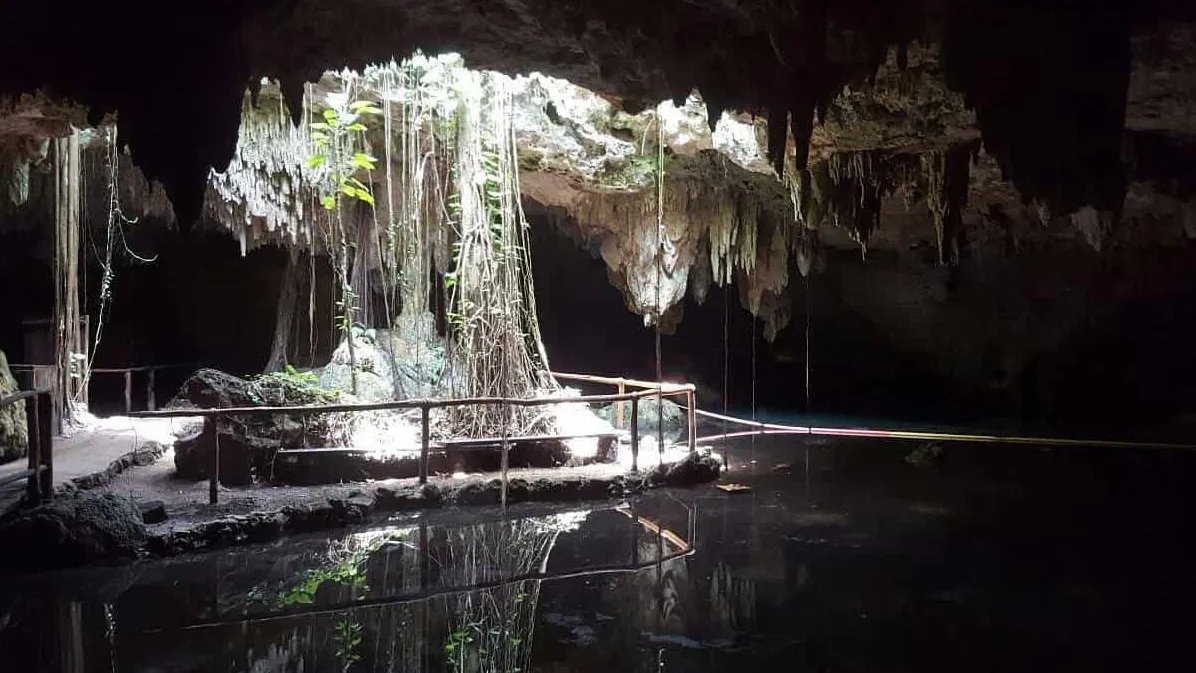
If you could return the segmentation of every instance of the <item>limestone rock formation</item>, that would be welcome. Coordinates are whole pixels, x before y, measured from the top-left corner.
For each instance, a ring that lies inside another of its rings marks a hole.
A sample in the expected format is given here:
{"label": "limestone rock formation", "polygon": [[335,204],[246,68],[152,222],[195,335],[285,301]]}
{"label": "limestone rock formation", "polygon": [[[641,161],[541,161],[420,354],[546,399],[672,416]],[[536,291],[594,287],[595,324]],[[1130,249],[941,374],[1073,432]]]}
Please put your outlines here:
{"label": "limestone rock formation", "polygon": [[[688,417],[684,408],[667,398],[658,403],[655,397],[642,398],[638,403],[638,425],[640,437],[655,437],[658,431],[658,425],[661,421],[660,409],[663,408],[663,432],[666,439],[678,437],[686,432]],[[597,411],[600,418],[613,423],[616,418],[616,404],[611,404]],[[630,404],[625,402],[623,411],[624,427],[630,428]]]}
{"label": "limestone rock formation", "polygon": [[[0,407],[0,463],[26,456],[28,439],[25,406],[24,400]],[[9,368],[7,359],[3,351],[0,351],[0,397],[4,397],[18,391],[18,385]]]}

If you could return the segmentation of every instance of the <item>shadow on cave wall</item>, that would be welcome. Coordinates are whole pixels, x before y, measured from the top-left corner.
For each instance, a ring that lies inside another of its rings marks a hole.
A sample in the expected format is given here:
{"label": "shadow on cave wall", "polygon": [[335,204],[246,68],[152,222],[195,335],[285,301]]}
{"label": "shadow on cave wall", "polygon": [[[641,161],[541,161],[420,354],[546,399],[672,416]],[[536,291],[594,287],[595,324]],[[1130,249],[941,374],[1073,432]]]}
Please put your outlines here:
{"label": "shadow on cave wall", "polygon": [[1022,379],[1025,421],[1032,427],[1066,427],[1091,428],[1113,434],[1145,434],[1176,440],[1191,440],[1192,410],[1196,364],[1191,345],[1196,342],[1196,287],[1190,281],[1168,291],[1125,303],[1051,352],[1044,353],[1029,364]]}
{"label": "shadow on cave wall", "polygon": [[[543,335],[553,370],[656,379],[654,334],[641,318],[628,312],[619,290],[612,286],[596,246],[588,251],[562,233],[551,220],[532,206],[529,211],[535,282]],[[831,293],[814,282],[811,309],[811,397],[815,413],[927,420],[963,420],[971,410],[943,380],[908,356],[895,350],[877,329],[860,317],[842,310]],[[712,287],[702,306],[687,300],[683,319],[674,334],[662,336],[662,360],[665,379],[691,381],[699,386],[699,405],[709,409],[722,409],[725,365],[729,371],[726,388],[728,408],[741,412],[752,408],[753,332],[751,315],[741,307],[737,292]],[[779,413],[806,410],[804,287],[797,283],[789,288],[796,316],[771,345],[762,338],[759,324],[755,335],[756,377],[755,394],[759,408]],[[724,354],[724,319],[729,350]]]}
{"label": "shadow on cave wall", "polygon": [[[239,243],[225,235],[194,232],[186,236],[159,228],[146,228],[129,243],[140,255],[155,256],[151,263],[122,264],[117,268],[109,313],[94,364],[98,368],[116,368],[152,364],[182,364],[191,366],[158,372],[155,389],[158,401],[168,399],[197,365],[242,374],[260,372],[269,356],[279,292],[286,264],[286,252],[276,248],[261,248],[241,257]],[[0,344],[15,362],[25,361],[22,320],[45,317],[53,302],[49,255],[37,255],[38,240],[6,236],[5,263],[0,281],[7,290],[0,333]],[[310,270],[302,272],[296,321],[291,333],[293,362],[298,366],[324,363],[330,355],[331,305],[330,275],[326,261],[316,260],[315,332],[308,328]],[[95,374],[91,386],[91,411],[103,415],[124,410],[123,376]],[[97,315],[101,274],[87,247],[87,313]],[[144,408],[144,374],[134,375],[134,409]]]}

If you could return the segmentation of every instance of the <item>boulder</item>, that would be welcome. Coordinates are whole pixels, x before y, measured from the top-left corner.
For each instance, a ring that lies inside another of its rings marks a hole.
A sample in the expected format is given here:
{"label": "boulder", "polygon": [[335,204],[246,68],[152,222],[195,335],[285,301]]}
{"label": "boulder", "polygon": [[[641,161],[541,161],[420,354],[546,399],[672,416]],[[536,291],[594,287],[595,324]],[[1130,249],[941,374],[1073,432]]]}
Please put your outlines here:
{"label": "boulder", "polygon": [[260,404],[252,393],[249,381],[218,370],[205,368],[197,371],[185,381],[176,395],[166,404],[166,408],[210,408],[254,406]]}
{"label": "boulder", "polygon": [[[27,452],[26,401],[22,400],[11,404],[0,407],[0,463],[6,462],[25,456]],[[0,398],[7,396],[19,390],[18,383],[9,368],[6,356],[0,349]]]}
{"label": "boulder", "polygon": [[654,486],[679,487],[684,487],[707,483],[714,481],[720,476],[721,466],[718,460],[707,454],[691,453],[682,460],[657,466],[650,474],[649,479]]}
{"label": "boulder", "polygon": [[142,521],[146,524],[155,524],[163,522],[168,518],[165,505],[162,501],[147,501],[139,504]]}
{"label": "boulder", "polygon": [[49,503],[16,513],[0,523],[0,536],[8,553],[0,555],[0,570],[11,572],[31,572],[75,567],[100,561],[135,557],[147,537],[139,508],[132,500],[111,494],[100,494],[93,491],[80,491],[61,496]]}
{"label": "boulder", "polygon": [[[275,454],[282,448],[344,446],[351,433],[351,418],[345,414],[284,415],[266,414],[208,420],[191,428],[175,442],[175,463],[178,476],[189,479],[206,479],[210,477],[214,449],[219,435],[219,480],[227,486],[245,485],[271,478]],[[324,390],[299,374],[270,374],[248,380],[212,369],[202,369],[188,379],[167,406],[175,408],[204,408],[304,405],[331,403],[338,399],[336,392]]]}
{"label": "boulder", "polygon": [[373,329],[355,335],[353,341],[357,375],[357,391],[352,391],[352,377],[347,340],[342,340],[334,352],[328,365],[319,372],[319,383],[324,388],[352,394],[361,401],[372,402],[442,396],[451,386],[444,378],[446,357],[443,339],[435,331],[434,318],[429,314],[414,316],[401,315],[395,330]]}
{"label": "boulder", "polygon": [[281,446],[280,434],[273,436],[262,436],[248,432],[249,428],[245,424],[222,420],[218,422],[206,421],[200,429],[179,438],[175,443],[175,467],[179,477],[198,480],[210,478],[217,428],[219,433],[219,482],[229,486],[240,486],[271,479],[273,460]]}
{"label": "boulder", "polygon": [[[666,438],[675,438],[686,432],[687,424],[687,413],[685,408],[667,399],[662,400],[659,406],[656,397],[649,397],[638,400],[638,428],[641,437],[655,436],[658,430],[659,409],[663,406],[663,431]],[[616,403],[598,409],[598,416],[607,421],[614,423],[616,419]],[[631,403],[624,403],[624,426],[630,429],[631,411]]]}

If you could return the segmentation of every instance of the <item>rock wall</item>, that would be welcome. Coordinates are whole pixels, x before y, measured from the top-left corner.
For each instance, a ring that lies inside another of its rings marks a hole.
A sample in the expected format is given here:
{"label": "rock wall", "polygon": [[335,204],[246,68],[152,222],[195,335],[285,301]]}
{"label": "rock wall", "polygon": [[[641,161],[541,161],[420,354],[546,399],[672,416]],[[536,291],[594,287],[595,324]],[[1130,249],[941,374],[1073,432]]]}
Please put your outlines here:
{"label": "rock wall", "polygon": [[[25,400],[0,407],[0,463],[26,456],[28,439],[25,407]],[[9,368],[7,358],[4,352],[0,349],[0,399],[20,389],[17,382]]]}

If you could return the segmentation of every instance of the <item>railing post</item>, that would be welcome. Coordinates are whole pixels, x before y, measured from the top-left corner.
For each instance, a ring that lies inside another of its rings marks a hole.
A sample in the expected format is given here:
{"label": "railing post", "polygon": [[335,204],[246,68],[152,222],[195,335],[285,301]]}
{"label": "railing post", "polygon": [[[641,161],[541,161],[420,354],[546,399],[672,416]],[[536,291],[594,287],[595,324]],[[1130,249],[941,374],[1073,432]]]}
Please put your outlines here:
{"label": "railing post", "polygon": [[126,370],[124,374],[124,392],[125,410],[127,414],[132,411],[132,374],[131,370]]}
{"label": "railing post", "polygon": [[213,448],[211,470],[209,485],[209,504],[214,505],[218,504],[219,464],[219,439],[218,416],[210,416],[207,422],[211,423],[213,434]]}
{"label": "railing post", "polygon": [[695,411],[696,405],[696,396],[694,391],[690,390],[687,394],[688,418],[688,449],[691,454],[696,452],[696,415]]}
{"label": "railing post", "polygon": [[[616,420],[615,427],[618,429],[622,429],[624,425],[624,400],[619,400],[616,404]],[[618,394],[621,395],[625,394],[625,383],[623,379],[620,379],[618,383]]]}
{"label": "railing post", "polygon": [[54,401],[52,395],[48,392],[42,392],[35,397],[38,408],[38,421],[39,425],[38,438],[41,470],[38,474],[42,499],[49,500],[53,498],[53,455],[52,451],[53,443],[53,409]]}
{"label": "railing post", "polygon": [[639,437],[639,426],[638,422],[639,410],[639,397],[637,396],[631,399],[631,418],[630,423],[631,441],[632,463],[632,471],[638,471]]}
{"label": "railing post", "polygon": [[421,406],[421,447],[419,463],[419,484],[427,484],[430,434],[430,408],[425,404]]}
{"label": "railing post", "polygon": [[32,505],[40,504],[41,498],[39,474],[41,442],[39,437],[41,425],[39,421],[39,396],[26,399],[27,449],[28,468],[32,471],[27,484],[27,497]]}
{"label": "railing post", "polygon": [[156,410],[155,383],[155,369],[151,368],[148,371],[148,378],[146,386],[147,409],[150,411]]}

